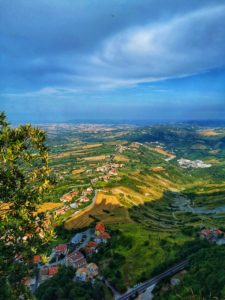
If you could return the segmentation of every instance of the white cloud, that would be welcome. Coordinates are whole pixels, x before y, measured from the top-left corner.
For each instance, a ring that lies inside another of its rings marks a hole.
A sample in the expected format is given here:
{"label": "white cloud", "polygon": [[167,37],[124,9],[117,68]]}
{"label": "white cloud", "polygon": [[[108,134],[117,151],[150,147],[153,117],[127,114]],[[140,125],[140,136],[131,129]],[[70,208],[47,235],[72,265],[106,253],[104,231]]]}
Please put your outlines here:
{"label": "white cloud", "polygon": [[59,97],[63,96],[63,97],[67,95],[76,94],[81,92],[81,90],[77,89],[68,88],[58,87],[45,87],[38,90],[27,92],[8,93],[4,93],[0,94],[3,96],[10,97],[16,97],[29,98],[46,96],[51,97],[51,96],[55,97]]}
{"label": "white cloud", "polygon": [[143,82],[148,82],[186,76],[205,72],[212,69],[221,67],[225,65],[225,5],[205,8],[182,16],[177,16],[169,21],[130,28],[120,32],[104,41],[101,49],[91,57],[90,62],[91,75],[93,79],[99,86],[107,88],[130,85],[134,85]]}

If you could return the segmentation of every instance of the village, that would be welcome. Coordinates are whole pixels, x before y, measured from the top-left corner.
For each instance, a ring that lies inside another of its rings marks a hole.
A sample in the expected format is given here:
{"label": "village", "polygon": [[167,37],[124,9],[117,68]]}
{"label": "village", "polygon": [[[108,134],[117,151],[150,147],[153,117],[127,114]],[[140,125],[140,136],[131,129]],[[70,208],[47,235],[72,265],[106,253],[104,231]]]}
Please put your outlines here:
{"label": "village", "polygon": [[95,196],[97,192],[92,186],[94,184],[98,181],[108,182],[110,178],[114,176],[118,176],[118,169],[124,167],[124,164],[118,163],[108,162],[96,168],[96,173],[100,173],[100,176],[91,179],[91,185],[86,188],[87,189],[81,190],[72,190],[61,197],[60,200],[64,205],[61,207],[53,210],[55,216],[58,216],[63,215],[70,210],[75,209],[76,209],[75,214],[79,214],[80,210],[89,205],[94,201]]}
{"label": "village", "polygon": [[223,245],[225,245],[225,232],[219,229],[207,229],[205,228],[201,230],[199,234],[201,239],[205,240],[212,244]]}
{"label": "village", "polygon": [[182,158],[177,161],[180,166],[184,168],[209,168],[213,165],[209,164],[205,164],[202,160],[190,160]]}
{"label": "village", "polygon": [[39,255],[34,256],[34,263],[38,271],[38,275],[33,277],[25,278],[24,281],[25,285],[34,293],[40,284],[49,279],[58,273],[60,266],[73,267],[76,271],[73,281],[84,282],[89,282],[94,283],[97,278],[101,279],[99,267],[95,263],[91,261],[91,257],[94,253],[98,253],[99,247],[107,243],[111,236],[107,231],[103,223],[97,223],[95,228],[91,228],[84,231],[75,234],[68,243],[59,244],[53,248],[47,262],[43,263]]}

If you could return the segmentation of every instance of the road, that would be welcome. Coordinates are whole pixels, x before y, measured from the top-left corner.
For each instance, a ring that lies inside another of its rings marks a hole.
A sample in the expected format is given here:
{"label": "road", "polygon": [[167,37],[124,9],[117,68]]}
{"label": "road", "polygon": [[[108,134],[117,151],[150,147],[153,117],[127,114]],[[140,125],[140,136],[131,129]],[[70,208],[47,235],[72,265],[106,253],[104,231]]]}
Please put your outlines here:
{"label": "road", "polygon": [[69,220],[75,216],[77,216],[84,211],[87,210],[87,211],[91,208],[95,206],[96,201],[96,197],[99,190],[97,190],[96,189],[95,194],[90,205],[87,206],[82,209],[75,212],[69,217]]}
{"label": "road", "polygon": [[81,250],[79,249],[85,248],[88,243],[92,239],[93,233],[91,229],[87,229],[86,231],[82,232],[82,237],[85,236],[86,236],[85,240],[78,246],[77,245],[76,250]]}
{"label": "road", "polygon": [[119,300],[128,300],[130,296],[131,297],[137,295],[135,294],[140,294],[144,292],[147,288],[158,283],[163,279],[169,276],[171,276],[175,274],[185,268],[188,264],[188,260],[185,260],[181,262],[168,269],[164,272],[160,274],[145,282],[137,287],[130,290],[122,295],[119,296],[114,299]]}

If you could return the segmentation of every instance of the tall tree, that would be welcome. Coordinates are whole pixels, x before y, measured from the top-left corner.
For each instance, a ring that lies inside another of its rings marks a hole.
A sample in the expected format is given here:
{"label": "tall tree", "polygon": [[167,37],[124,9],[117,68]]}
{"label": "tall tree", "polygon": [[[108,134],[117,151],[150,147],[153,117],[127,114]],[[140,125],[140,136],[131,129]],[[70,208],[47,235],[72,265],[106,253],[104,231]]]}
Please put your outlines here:
{"label": "tall tree", "polygon": [[50,187],[50,170],[48,164],[48,152],[45,143],[46,136],[43,130],[26,125],[15,128],[10,126],[7,121],[4,113],[0,113],[0,298],[7,299],[18,299],[22,294],[25,299],[30,299],[23,284],[24,277],[28,275],[33,266],[33,256],[39,251],[41,247],[50,237],[52,233],[45,215],[37,212],[37,207],[43,200],[44,195]]}

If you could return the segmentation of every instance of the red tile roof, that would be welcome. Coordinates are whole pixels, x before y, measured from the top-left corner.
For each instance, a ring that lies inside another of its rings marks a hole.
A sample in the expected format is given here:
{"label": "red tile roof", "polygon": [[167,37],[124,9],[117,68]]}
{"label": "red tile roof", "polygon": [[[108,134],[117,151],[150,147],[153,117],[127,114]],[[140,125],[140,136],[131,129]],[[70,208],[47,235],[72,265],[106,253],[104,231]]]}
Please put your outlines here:
{"label": "red tile roof", "polygon": [[76,261],[85,257],[83,255],[82,253],[78,251],[75,251],[73,252],[68,255],[68,258],[74,261]]}
{"label": "red tile roof", "polygon": [[84,250],[82,251],[85,251],[85,253],[93,253],[94,252],[93,248],[87,247],[86,247],[82,249]]}
{"label": "red tile roof", "polygon": [[95,226],[96,231],[103,232],[105,231],[105,225],[103,223],[100,223],[96,224],[96,228]]}
{"label": "red tile roof", "polygon": [[41,260],[40,256],[39,255],[35,255],[33,258],[34,263],[38,264]]}
{"label": "red tile roof", "polygon": [[51,276],[52,276],[58,273],[59,267],[57,266],[53,266],[49,268],[48,271],[48,275]]}
{"label": "red tile roof", "polygon": [[55,249],[58,253],[59,252],[63,253],[67,251],[67,244],[59,244],[59,245],[55,247]]}
{"label": "red tile roof", "polygon": [[90,241],[87,245],[87,247],[89,247],[93,248],[97,246],[97,243],[94,241]]}
{"label": "red tile roof", "polygon": [[109,233],[105,232],[102,232],[101,234],[101,238],[105,239],[109,239],[110,237]]}

